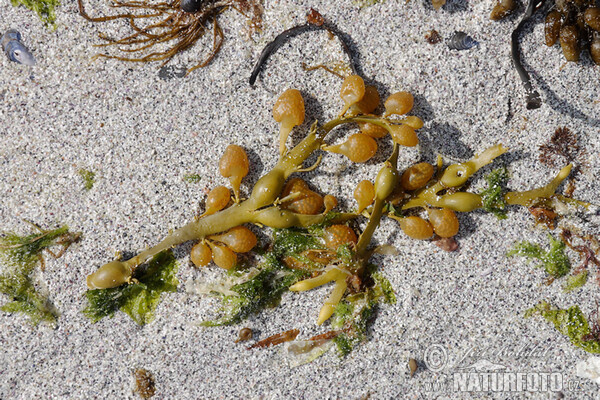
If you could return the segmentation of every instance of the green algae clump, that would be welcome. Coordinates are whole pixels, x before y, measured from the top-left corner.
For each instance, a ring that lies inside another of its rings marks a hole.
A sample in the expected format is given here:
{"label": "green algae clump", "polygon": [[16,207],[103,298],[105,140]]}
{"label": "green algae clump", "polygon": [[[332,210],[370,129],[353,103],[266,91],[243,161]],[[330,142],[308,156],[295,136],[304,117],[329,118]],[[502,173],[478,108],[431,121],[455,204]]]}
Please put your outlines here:
{"label": "green algae clump", "polygon": [[56,6],[60,5],[60,0],[11,0],[11,4],[16,7],[20,5],[24,6],[33,11],[36,12],[39,18],[46,26],[50,26],[55,27],[55,22],[56,16],[54,10]]}

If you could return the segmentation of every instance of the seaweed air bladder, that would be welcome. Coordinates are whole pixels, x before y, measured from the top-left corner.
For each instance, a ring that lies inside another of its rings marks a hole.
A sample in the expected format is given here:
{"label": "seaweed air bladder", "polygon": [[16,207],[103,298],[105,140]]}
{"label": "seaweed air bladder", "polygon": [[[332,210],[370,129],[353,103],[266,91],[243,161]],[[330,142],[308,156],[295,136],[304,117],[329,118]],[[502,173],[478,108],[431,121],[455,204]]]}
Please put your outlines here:
{"label": "seaweed air bladder", "polygon": [[[252,167],[244,148],[235,144],[228,145],[219,163],[219,174],[228,179],[234,195],[227,187],[216,187],[208,195],[205,213],[182,227],[172,231],[159,243],[127,260],[118,259],[108,262],[87,277],[88,316],[97,321],[118,311],[127,312],[140,326],[150,321],[163,293],[177,290],[176,261],[169,249],[185,242],[194,241],[190,259],[196,268],[206,268],[212,263],[228,272],[217,282],[206,282],[202,279],[188,283],[189,293],[215,295],[222,300],[214,319],[201,322],[204,327],[239,323],[253,314],[277,305],[285,292],[298,293],[329,285],[329,292],[316,316],[316,325],[331,326],[330,330],[317,337],[322,346],[317,353],[322,354],[333,341],[343,356],[367,338],[367,326],[374,317],[377,305],[396,301],[391,284],[370,261],[373,254],[383,250],[382,246],[372,247],[372,237],[383,219],[389,218],[399,222],[399,227],[409,239],[441,241],[442,250],[453,251],[457,246],[454,236],[460,231],[460,218],[456,215],[482,208],[500,216],[509,205],[531,206],[548,203],[548,207],[569,200],[555,192],[570,173],[572,165],[564,166],[555,178],[544,186],[525,191],[507,191],[503,182],[506,174],[499,173],[489,180],[490,188],[478,194],[467,191],[469,178],[508,150],[501,144],[491,146],[468,160],[445,166],[440,156],[436,167],[424,162],[398,168],[399,151],[419,145],[417,132],[425,124],[419,117],[408,115],[414,104],[413,94],[405,91],[393,92],[383,103],[383,115],[370,115],[382,103],[378,92],[358,75],[351,75],[344,80],[338,93],[341,109],[335,118],[322,124],[315,121],[301,141],[291,148],[287,147],[290,129],[300,129],[306,113],[301,93],[290,88],[274,101],[273,119],[280,124],[279,137],[276,141],[279,157],[277,164],[258,180],[248,195],[240,184]],[[376,133],[382,145],[386,142],[392,147],[391,155],[381,164],[377,175],[360,183],[353,192],[358,208],[347,211],[333,211],[339,204],[331,194],[323,196],[305,180],[295,175],[317,169],[323,156],[343,156],[355,163],[367,162],[380,147],[369,134],[376,131],[367,124],[380,128],[385,134]],[[267,247],[263,246],[261,261],[248,263],[244,253],[252,252],[259,242],[254,230],[272,228],[272,239]],[[250,348],[261,347],[296,339],[297,330],[293,329],[253,344]],[[343,124],[359,131],[334,144],[327,141],[330,132]],[[321,153],[312,166],[304,166],[305,161],[315,153]],[[353,220],[364,221],[363,228],[359,230]]]}
{"label": "seaweed air bladder", "polygon": [[218,15],[229,7],[234,8],[249,19],[252,31],[260,30],[261,25],[262,7],[257,0],[231,0],[215,1],[177,0],[153,3],[147,0],[123,2],[113,1],[110,7],[125,10],[119,14],[96,17],[91,17],[84,8],[83,0],[78,0],[79,13],[90,22],[106,22],[116,20],[124,20],[130,27],[133,33],[119,39],[111,38],[101,32],[98,36],[105,42],[95,46],[102,47],[117,47],[122,55],[99,53],[94,57],[114,58],[122,61],[139,62],[162,61],[161,67],[167,64],[179,53],[189,49],[211,31],[213,37],[211,50],[199,63],[187,69],[188,74],[194,70],[209,65],[221,48],[224,38],[223,32],[218,22]]}

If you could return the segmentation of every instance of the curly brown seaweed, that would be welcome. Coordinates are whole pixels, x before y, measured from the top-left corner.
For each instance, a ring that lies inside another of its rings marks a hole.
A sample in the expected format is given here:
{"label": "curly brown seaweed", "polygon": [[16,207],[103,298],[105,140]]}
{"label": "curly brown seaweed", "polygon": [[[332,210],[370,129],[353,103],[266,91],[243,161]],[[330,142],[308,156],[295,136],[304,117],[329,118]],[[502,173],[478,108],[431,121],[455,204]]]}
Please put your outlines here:
{"label": "curly brown seaweed", "polygon": [[560,127],[556,129],[549,142],[540,146],[540,153],[539,158],[541,163],[547,166],[555,167],[564,163],[569,163],[574,161],[581,150],[578,141],[577,135],[565,127]]}
{"label": "curly brown seaweed", "polygon": [[349,48],[347,42],[347,35],[338,30],[334,25],[326,21],[319,12],[311,8],[307,16],[307,23],[290,28],[279,34],[274,40],[267,44],[261,53],[258,60],[253,69],[248,82],[253,86],[261,70],[269,57],[273,53],[286,42],[290,39],[302,33],[319,30],[324,30],[337,37],[340,41],[344,51],[348,57],[353,74],[358,74],[354,57]]}
{"label": "curly brown seaweed", "polygon": [[[134,33],[120,39],[113,39],[102,33],[98,35],[105,43],[96,45],[100,47],[117,46],[124,55],[120,56],[102,53],[95,56],[133,62],[143,62],[162,61],[161,67],[167,64],[176,54],[190,48],[210,30],[212,24],[213,39],[212,48],[201,62],[187,69],[187,73],[206,66],[212,61],[221,48],[224,38],[223,32],[218,22],[218,16],[225,8],[232,7],[244,15],[249,12],[250,25],[254,31],[260,29],[262,9],[257,0],[232,0],[212,1],[176,0],[169,2],[152,3],[148,0],[120,1],[113,1],[111,7],[126,9],[125,13],[100,17],[91,17],[86,11],[83,4],[83,0],[78,0],[79,14],[90,22],[103,22],[122,19],[126,21]],[[166,50],[157,49],[166,44]],[[142,21],[146,25],[139,25]]]}

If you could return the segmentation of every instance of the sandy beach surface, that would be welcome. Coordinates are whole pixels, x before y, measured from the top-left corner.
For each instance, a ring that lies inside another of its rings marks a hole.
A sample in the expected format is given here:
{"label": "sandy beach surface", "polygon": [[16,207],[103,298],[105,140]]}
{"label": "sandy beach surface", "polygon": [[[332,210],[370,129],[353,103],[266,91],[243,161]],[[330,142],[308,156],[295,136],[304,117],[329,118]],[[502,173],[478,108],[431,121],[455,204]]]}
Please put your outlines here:
{"label": "sandy beach surface", "polygon": [[[291,368],[281,347],[247,350],[245,345],[233,343],[242,327],[251,327],[259,339],[296,327],[303,339],[329,330],[315,324],[319,309],[330,288],[283,295],[281,305],[233,326],[202,328],[197,323],[215,317],[219,300],[187,292],[186,282],[216,280],[223,274],[215,265],[198,271],[189,262],[190,243],[174,249],[179,261],[179,291],[164,296],[153,322],[141,328],[122,312],[93,324],[81,312],[86,305],[86,276],[120,252],[131,254],[155,244],[171,230],[187,223],[198,213],[209,189],[228,182],[218,174],[218,161],[228,143],[245,147],[252,167],[241,188],[246,196],[258,178],[276,164],[278,126],[270,113],[276,97],[287,88],[299,88],[306,100],[306,121],[290,137],[297,144],[314,120],[327,121],[339,113],[341,79],[322,70],[307,72],[301,66],[347,61],[338,40],[323,32],[307,32],[292,39],[273,54],[253,88],[247,79],[263,47],[282,31],[303,22],[311,6],[353,39],[352,48],[366,81],[378,88],[383,97],[402,89],[415,94],[414,114],[425,120],[418,147],[401,150],[399,164],[404,167],[421,160],[433,163],[440,153],[448,163],[465,160],[499,142],[511,149],[494,164],[509,167],[511,189],[524,190],[545,184],[559,171],[539,163],[539,149],[560,126],[577,133],[582,151],[576,160],[582,167],[573,197],[598,204],[600,173],[600,71],[585,52],[580,63],[566,63],[559,48],[545,47],[542,12],[521,37],[524,61],[544,102],[538,110],[525,110],[525,92],[510,59],[510,36],[525,10],[522,3],[516,14],[500,22],[488,20],[493,0],[451,1],[438,12],[425,0],[389,0],[363,9],[350,1],[264,1],[264,30],[248,39],[247,19],[231,8],[218,16],[226,42],[211,64],[184,77],[160,77],[160,63],[126,63],[111,59],[92,60],[100,31],[117,38],[131,33],[125,22],[90,23],[81,17],[73,0],[65,0],[57,10],[56,30],[46,29],[30,10],[0,3],[0,32],[17,28],[38,63],[30,68],[0,57],[0,231],[30,232],[23,218],[49,228],[64,224],[84,235],[61,259],[47,258],[46,270],[38,273],[60,315],[57,326],[31,326],[25,316],[0,312],[0,399],[135,399],[133,370],[144,367],[155,375],[157,399],[338,399],[599,398],[597,384],[575,375],[575,364],[591,355],[576,347],[541,318],[523,319],[523,312],[544,299],[564,309],[577,303],[588,316],[598,301],[597,271],[592,269],[590,281],[581,289],[565,294],[560,283],[545,285],[546,274],[522,258],[505,257],[515,242],[526,239],[547,245],[547,230],[537,227],[526,208],[512,206],[505,221],[481,211],[460,215],[459,251],[447,254],[430,242],[407,239],[394,221],[385,218],[374,236],[374,244],[393,244],[400,254],[373,257],[395,289],[398,303],[381,307],[366,342],[342,359],[333,350],[309,364]],[[379,155],[365,164],[352,164],[341,155],[327,154],[318,170],[304,175],[316,189],[339,197],[341,209],[353,209],[352,190],[361,179],[373,179],[392,147],[389,138],[380,140]],[[462,384],[460,372],[552,375],[561,385],[543,389],[493,392]],[[456,31],[468,32],[480,44],[467,51],[449,50],[445,42],[431,46],[424,37],[433,28],[446,40]],[[208,36],[170,62],[173,67],[191,66],[205,55],[213,39]],[[564,222],[594,235],[600,232],[600,216],[592,211],[567,217]],[[77,171],[83,168],[96,172],[94,187],[87,192]],[[88,4],[89,14],[115,13],[104,0]],[[470,191],[483,188],[488,166],[474,178]],[[341,142],[352,130],[337,130],[327,142]],[[420,368],[411,379],[407,359],[415,357]],[[200,174],[197,184],[183,180],[186,174]],[[578,264],[577,254],[569,252],[574,265]]]}

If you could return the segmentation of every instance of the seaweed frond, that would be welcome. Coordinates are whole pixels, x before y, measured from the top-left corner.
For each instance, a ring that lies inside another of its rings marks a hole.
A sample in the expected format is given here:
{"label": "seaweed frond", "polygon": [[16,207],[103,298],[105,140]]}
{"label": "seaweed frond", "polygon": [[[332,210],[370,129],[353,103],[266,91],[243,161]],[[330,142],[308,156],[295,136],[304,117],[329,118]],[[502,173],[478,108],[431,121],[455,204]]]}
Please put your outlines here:
{"label": "seaweed frond", "polygon": [[273,257],[280,258],[297,255],[307,250],[314,249],[322,249],[323,245],[318,240],[314,233],[315,232],[310,232],[305,229],[293,228],[286,229],[274,229],[273,234],[273,244],[270,252]]}
{"label": "seaweed frond", "polygon": [[283,294],[288,291],[289,287],[301,279],[308,275],[306,272],[287,268],[280,265],[279,268],[269,266],[262,270],[251,278],[241,283],[232,286],[231,290],[237,294],[231,295],[224,295],[222,298],[222,305],[219,311],[220,315],[217,319],[203,322],[201,326],[212,326],[229,325],[237,323],[243,320],[251,315],[259,312],[267,308],[272,308],[278,305]]}
{"label": "seaweed frond", "polygon": [[587,283],[588,275],[588,270],[583,270],[582,272],[568,276],[564,289],[565,292],[569,292],[581,287]]}
{"label": "seaweed frond", "polygon": [[89,170],[83,169],[79,169],[78,172],[84,183],[84,186],[87,191],[91,190],[95,182],[95,173]]}
{"label": "seaweed frond", "polygon": [[112,317],[116,311],[120,310],[128,314],[138,325],[144,325],[152,321],[154,317],[154,312],[159,304],[162,292],[176,292],[178,282],[176,277],[177,269],[177,263],[172,251],[165,251],[158,254],[148,263],[146,267],[137,269],[134,276],[134,284],[125,284],[115,288],[89,290],[85,293],[89,304],[83,311],[94,323],[107,316]]}
{"label": "seaweed frond", "polygon": [[[57,258],[61,256],[69,245],[78,239],[81,235],[69,233],[67,225],[54,230],[43,230],[39,226],[32,224],[39,232],[23,236],[13,233],[7,233],[0,237],[0,261],[4,267],[0,277],[0,292],[8,296],[11,301],[1,306],[0,310],[12,313],[19,312],[26,314],[31,318],[31,322],[36,325],[42,321],[55,322],[59,313],[54,309],[47,295],[43,294],[37,289],[33,277],[35,267],[39,264],[43,270],[45,265],[42,253],[45,250]],[[49,248],[57,245],[63,245],[62,251],[55,255]]]}
{"label": "seaweed frond", "polygon": [[564,276],[571,270],[571,264],[565,252],[565,243],[560,240],[555,239],[549,234],[550,248],[548,251],[544,251],[539,245],[524,241],[517,244],[514,249],[508,252],[508,256],[518,255],[519,256],[524,256],[530,259],[538,259],[541,263],[538,267],[543,267],[547,274],[554,278],[559,278]]}
{"label": "seaweed frond", "polygon": [[11,4],[16,7],[17,6],[22,5],[35,12],[36,12],[39,18],[46,26],[50,26],[55,27],[55,22],[56,16],[54,11],[55,7],[60,5],[60,0],[11,0]]}
{"label": "seaweed frond", "polygon": [[506,186],[509,176],[507,168],[504,166],[493,170],[486,178],[485,178],[488,184],[487,188],[483,190],[480,194],[482,198],[482,208],[486,211],[494,214],[499,219],[503,219],[507,218],[506,211],[506,207],[507,205],[504,196],[507,191]]}
{"label": "seaweed frond", "polygon": [[374,317],[378,301],[365,293],[353,297],[349,297],[345,300],[339,303],[335,310],[332,323],[332,327],[343,330],[333,340],[337,347],[340,357],[344,357],[352,351],[355,346],[363,342],[367,339],[367,330],[370,322]]}
{"label": "seaweed frond", "polygon": [[[559,332],[569,338],[572,344],[590,353],[600,353],[600,338],[595,330],[591,328],[588,320],[577,305],[571,307],[567,309],[561,309],[552,307],[549,303],[543,301],[525,312],[525,319],[537,314],[542,316],[546,321],[552,323]],[[592,327],[597,327],[597,322],[592,321]]]}
{"label": "seaweed frond", "polygon": [[323,249],[322,245],[314,234],[305,229],[293,228],[287,229],[274,229],[273,236],[273,242],[269,250],[264,256],[264,262],[257,266],[255,273],[246,277],[242,277],[242,281],[230,287],[229,293],[222,296],[222,305],[220,311],[220,315],[217,319],[203,322],[202,326],[214,326],[234,324],[266,308],[271,308],[277,306],[283,294],[288,291],[291,286],[300,280],[310,276],[306,269],[289,267],[299,265],[306,268],[313,264],[312,260],[302,254],[307,251]]}
{"label": "seaweed frond", "polygon": [[337,347],[339,355],[343,357],[352,351],[355,346],[365,341],[367,338],[368,329],[375,316],[378,305],[383,302],[393,305],[396,301],[396,297],[389,281],[380,272],[374,272],[375,267],[370,264],[368,272],[373,280],[374,285],[363,292],[348,296],[336,306],[331,323],[332,328],[340,330],[340,332],[333,340]]}
{"label": "seaweed frond", "polygon": [[374,287],[372,288],[376,298],[381,298],[385,303],[390,304],[395,304],[397,300],[393,289],[391,284],[388,279],[383,276],[380,272],[374,272],[371,276],[375,283]]}

